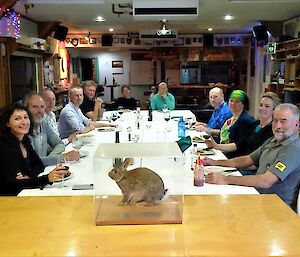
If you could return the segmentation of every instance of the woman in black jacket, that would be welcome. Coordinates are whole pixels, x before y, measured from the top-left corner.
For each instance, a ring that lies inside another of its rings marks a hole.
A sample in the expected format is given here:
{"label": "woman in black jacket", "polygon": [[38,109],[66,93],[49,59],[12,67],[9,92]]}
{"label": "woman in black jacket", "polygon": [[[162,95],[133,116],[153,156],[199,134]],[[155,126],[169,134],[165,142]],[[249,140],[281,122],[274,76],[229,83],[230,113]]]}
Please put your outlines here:
{"label": "woman in black jacket", "polygon": [[32,188],[44,186],[67,175],[68,171],[65,167],[59,166],[52,170],[48,175],[38,176],[45,169],[42,162],[32,147],[29,139],[27,136],[31,128],[31,120],[27,110],[23,105],[16,103],[3,109],[0,115],[0,163],[1,167],[0,172],[0,195],[16,195],[25,188]]}

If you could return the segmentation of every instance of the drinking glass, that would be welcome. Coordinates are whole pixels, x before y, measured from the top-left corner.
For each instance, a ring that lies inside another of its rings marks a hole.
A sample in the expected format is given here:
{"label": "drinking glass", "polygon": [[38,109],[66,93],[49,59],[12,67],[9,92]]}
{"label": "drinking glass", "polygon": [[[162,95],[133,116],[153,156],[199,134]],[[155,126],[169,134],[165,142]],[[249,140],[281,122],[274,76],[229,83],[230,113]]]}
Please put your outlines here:
{"label": "drinking glass", "polygon": [[79,138],[77,137],[76,136],[72,142],[72,147],[77,150],[79,150],[82,146],[82,140]]}
{"label": "drinking glass", "polygon": [[[69,166],[69,157],[67,155],[63,154],[61,155],[60,155],[57,161],[57,167],[60,166],[70,167]],[[65,179],[64,175],[62,175],[61,182],[61,188],[63,188],[63,189],[67,187],[67,185],[65,183]]]}
{"label": "drinking glass", "polygon": [[166,113],[168,110],[168,108],[166,104],[164,104],[162,109],[163,113]]}
{"label": "drinking glass", "polygon": [[123,106],[118,106],[118,112],[120,116],[120,120],[122,120],[122,115],[124,111],[124,110]]}

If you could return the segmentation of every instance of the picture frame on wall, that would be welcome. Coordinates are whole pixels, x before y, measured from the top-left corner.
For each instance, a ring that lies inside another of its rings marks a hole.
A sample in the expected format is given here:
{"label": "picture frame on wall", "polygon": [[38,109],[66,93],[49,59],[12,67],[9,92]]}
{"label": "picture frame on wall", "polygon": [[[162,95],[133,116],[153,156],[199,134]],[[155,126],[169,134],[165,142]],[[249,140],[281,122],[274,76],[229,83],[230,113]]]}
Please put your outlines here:
{"label": "picture frame on wall", "polygon": [[90,38],[89,40],[89,44],[96,44],[97,41],[96,38]]}
{"label": "picture frame on wall", "polygon": [[112,61],[112,74],[114,75],[118,74],[122,74],[124,73],[123,70],[123,61],[121,60],[114,60],[116,61]]}
{"label": "picture frame on wall", "polygon": [[79,41],[80,44],[88,44],[88,40],[84,38],[80,38]]}

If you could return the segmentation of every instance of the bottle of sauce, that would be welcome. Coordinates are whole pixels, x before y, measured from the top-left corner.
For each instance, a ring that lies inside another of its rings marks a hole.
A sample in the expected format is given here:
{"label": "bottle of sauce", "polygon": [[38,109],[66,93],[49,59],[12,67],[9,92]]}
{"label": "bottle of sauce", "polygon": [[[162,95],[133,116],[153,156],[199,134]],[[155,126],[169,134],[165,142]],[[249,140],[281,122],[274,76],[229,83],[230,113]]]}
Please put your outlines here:
{"label": "bottle of sauce", "polygon": [[204,166],[202,160],[201,161],[199,154],[198,156],[195,164],[194,171],[194,186],[200,187],[204,185],[205,178],[204,175]]}

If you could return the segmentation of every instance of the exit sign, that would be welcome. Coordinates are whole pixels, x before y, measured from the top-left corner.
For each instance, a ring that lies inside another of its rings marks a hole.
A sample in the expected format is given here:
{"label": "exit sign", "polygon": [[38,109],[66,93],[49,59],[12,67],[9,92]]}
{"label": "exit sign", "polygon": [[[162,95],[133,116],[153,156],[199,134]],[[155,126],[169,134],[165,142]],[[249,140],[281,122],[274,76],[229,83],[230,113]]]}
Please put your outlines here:
{"label": "exit sign", "polygon": [[275,42],[271,42],[267,44],[267,53],[270,54],[275,54],[276,52],[276,43]]}

